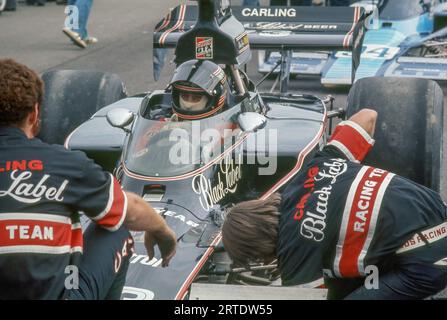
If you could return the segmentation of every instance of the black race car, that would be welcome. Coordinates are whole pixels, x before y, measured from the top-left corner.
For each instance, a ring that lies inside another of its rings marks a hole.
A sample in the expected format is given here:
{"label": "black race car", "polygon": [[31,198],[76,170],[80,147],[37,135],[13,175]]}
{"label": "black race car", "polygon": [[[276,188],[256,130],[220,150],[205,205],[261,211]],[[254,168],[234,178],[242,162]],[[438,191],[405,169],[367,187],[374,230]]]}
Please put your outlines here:
{"label": "black race car", "polygon": [[[209,59],[224,67],[234,101],[223,111],[207,119],[187,121],[173,121],[171,88],[163,89],[127,97],[124,85],[117,76],[93,71],[49,71],[42,76],[46,84],[45,102],[41,138],[52,143],[65,143],[66,148],[84,151],[99,164],[116,175],[124,189],[137,193],[158,210],[178,236],[178,252],[168,268],[161,268],[160,254],[150,261],[139,233],[134,234],[136,245],[122,299],[187,299],[192,282],[268,285],[277,278],[274,265],[255,265],[248,269],[234,268],[220,241],[220,228],[227,207],[239,201],[268,196],[276,191],[280,191],[325,142],[332,129],[332,119],[351,115],[363,107],[375,108],[379,113],[375,148],[366,163],[389,169],[439,191],[443,125],[443,93],[434,81],[417,79],[369,78],[358,81],[350,91],[347,109],[333,109],[334,99],[287,91],[287,79],[283,79],[280,93],[259,93],[256,85],[241,71],[250,58],[250,46],[263,49],[286,49],[296,47],[312,50],[323,46],[332,50],[342,47],[355,51],[362,43],[364,12],[360,8],[305,8],[306,12],[278,8],[247,17],[261,22],[273,15],[287,23],[293,13],[304,25],[319,24],[320,28],[297,30],[292,35],[282,38],[275,35],[276,29],[248,33],[232,13],[228,1],[198,0],[198,6],[181,6],[176,8],[157,26],[154,36],[154,48],[176,46],[175,63],[179,64],[192,59]],[[187,161],[172,162],[172,151],[181,148],[188,156]],[[206,133],[211,129],[220,134],[216,144],[210,142]],[[184,27],[187,22],[195,25],[186,32]],[[277,66],[285,70],[288,60]],[[321,28],[322,24],[335,27]]]}

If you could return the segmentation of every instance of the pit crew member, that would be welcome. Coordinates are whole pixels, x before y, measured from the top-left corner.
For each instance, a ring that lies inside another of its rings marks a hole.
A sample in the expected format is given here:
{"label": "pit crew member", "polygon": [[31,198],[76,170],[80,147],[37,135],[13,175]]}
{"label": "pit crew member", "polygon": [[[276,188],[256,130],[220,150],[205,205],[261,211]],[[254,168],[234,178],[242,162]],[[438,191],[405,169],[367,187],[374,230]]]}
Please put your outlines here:
{"label": "pit crew member", "polygon": [[363,109],[349,120],[338,125],[329,142],[287,186],[281,196],[276,193],[266,200],[255,200],[241,203],[230,209],[223,226],[222,233],[224,247],[235,262],[244,265],[254,260],[271,261],[277,258],[283,285],[317,285],[319,279],[324,278],[329,291],[328,299],[423,299],[440,291],[447,286],[447,219],[446,206],[439,195],[430,189],[387,171],[359,164],[373,146],[373,136],[377,114],[374,110]]}
{"label": "pit crew member", "polygon": [[[117,180],[110,174],[105,172],[82,152],[69,151],[58,145],[49,145],[35,138],[39,130],[43,91],[43,82],[36,73],[25,66],[10,59],[2,59],[0,63],[0,288],[0,299],[120,299],[132,250],[133,241],[128,230],[145,231],[145,244],[150,258],[154,257],[154,247],[158,244],[164,267],[168,265],[175,252],[176,238],[174,233],[160,216],[144,201],[136,195],[122,190]],[[83,233],[81,228],[79,211],[83,213],[93,221]]]}

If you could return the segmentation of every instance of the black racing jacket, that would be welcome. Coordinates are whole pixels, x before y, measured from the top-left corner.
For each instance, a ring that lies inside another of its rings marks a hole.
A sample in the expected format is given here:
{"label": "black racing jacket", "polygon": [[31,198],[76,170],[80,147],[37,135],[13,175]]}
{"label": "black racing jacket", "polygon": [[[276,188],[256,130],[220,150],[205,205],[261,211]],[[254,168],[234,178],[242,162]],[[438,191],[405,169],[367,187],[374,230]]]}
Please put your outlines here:
{"label": "black racing jacket", "polygon": [[[330,141],[287,186],[282,195],[281,214],[279,228],[278,253],[283,285],[319,285],[323,277],[339,279],[361,278],[369,274],[367,266],[376,266],[380,271],[392,269],[393,256],[423,245],[427,241],[433,241],[447,236],[446,224],[447,218],[446,207],[439,195],[432,190],[384,170],[361,165],[360,163],[372,147],[374,142],[362,128],[353,122],[345,121],[338,125]],[[421,236],[422,230],[428,230]]]}
{"label": "black racing jacket", "polygon": [[83,153],[79,151],[69,151],[58,145],[49,145],[37,139],[28,139],[21,129],[10,127],[0,127],[0,299],[58,299],[63,297],[66,277],[70,274],[68,266],[76,265],[83,250],[83,239],[81,226],[79,220],[79,211],[83,213],[101,226],[111,231],[117,230],[124,221],[127,207],[126,197],[119,184],[111,174],[106,173]]}

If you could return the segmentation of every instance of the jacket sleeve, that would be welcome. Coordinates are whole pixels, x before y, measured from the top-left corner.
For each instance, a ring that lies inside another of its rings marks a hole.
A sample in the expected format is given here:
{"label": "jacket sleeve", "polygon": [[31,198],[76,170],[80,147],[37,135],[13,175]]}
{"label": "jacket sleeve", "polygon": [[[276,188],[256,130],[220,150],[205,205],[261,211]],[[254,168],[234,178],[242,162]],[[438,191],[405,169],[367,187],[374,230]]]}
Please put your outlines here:
{"label": "jacket sleeve", "polygon": [[328,145],[324,149],[332,150],[332,151],[336,150],[339,156],[353,162],[360,163],[367,155],[373,146],[375,141],[361,126],[354,122],[350,121],[342,121],[336,128],[329,141]]}
{"label": "jacket sleeve", "polygon": [[119,183],[113,175],[105,171],[91,160],[84,156],[81,169],[82,173],[73,180],[68,191],[67,197],[70,204],[75,210],[83,212],[87,216],[102,227],[110,231],[116,231],[123,223],[125,219],[127,208],[127,198]]}

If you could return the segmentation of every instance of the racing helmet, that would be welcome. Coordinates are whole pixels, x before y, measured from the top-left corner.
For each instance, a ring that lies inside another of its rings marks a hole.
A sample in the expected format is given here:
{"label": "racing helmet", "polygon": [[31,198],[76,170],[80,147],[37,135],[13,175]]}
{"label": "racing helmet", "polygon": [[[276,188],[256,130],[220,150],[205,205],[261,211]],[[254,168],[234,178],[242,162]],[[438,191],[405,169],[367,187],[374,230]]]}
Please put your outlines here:
{"label": "racing helmet", "polygon": [[173,113],[177,115],[179,119],[188,120],[195,120],[209,117],[217,113],[223,109],[226,103],[227,88],[226,87],[226,77],[222,68],[216,64],[208,60],[189,60],[178,66],[174,73],[170,86],[172,89]]}

